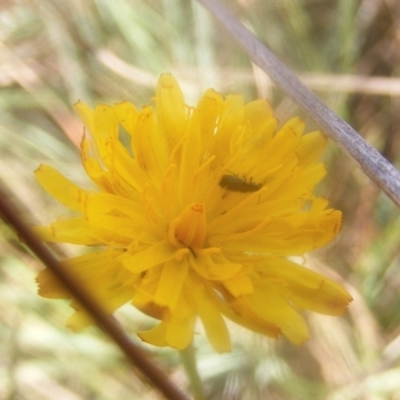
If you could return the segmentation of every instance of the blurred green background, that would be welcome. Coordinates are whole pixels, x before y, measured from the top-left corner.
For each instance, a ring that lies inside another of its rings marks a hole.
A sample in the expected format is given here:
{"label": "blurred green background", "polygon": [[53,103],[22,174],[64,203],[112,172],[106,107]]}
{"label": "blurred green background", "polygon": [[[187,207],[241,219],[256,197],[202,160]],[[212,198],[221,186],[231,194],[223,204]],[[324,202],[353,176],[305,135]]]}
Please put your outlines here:
{"label": "blurred green background", "polygon": [[[255,66],[205,10],[194,1],[184,0],[0,0],[0,178],[7,188],[11,200],[25,205],[24,217],[29,224],[52,221],[63,212],[63,208],[44,193],[33,179],[33,171],[42,163],[50,164],[81,185],[87,181],[80,163],[77,147],[84,128],[71,106],[79,98],[90,104],[128,100],[140,106],[148,103],[153,95],[157,77],[163,72],[172,72],[181,85],[188,103],[194,105],[205,88],[212,87],[223,93],[241,92],[247,101],[262,97],[270,99],[280,120],[303,113]],[[306,257],[306,264],[344,284],[354,297],[347,316],[336,318],[307,314],[312,338],[305,344],[297,348],[285,340],[273,341],[231,325],[234,349],[230,354],[216,355],[201,335],[197,339],[199,369],[208,399],[358,399],[400,399],[400,212],[338,147],[331,142],[325,158],[330,171],[318,190],[345,214],[342,232],[332,244]],[[399,168],[400,162],[400,3],[396,0],[231,0],[224,3],[326,102],[387,158]],[[70,312],[66,302],[41,299],[36,294],[35,275],[42,267],[5,225],[0,225],[0,398],[6,400],[157,399],[162,397],[141,379],[112,344],[93,327],[78,336],[62,326]],[[147,347],[154,358],[180,387],[187,391],[187,380],[178,356],[174,350]],[[116,315],[133,337],[149,321],[131,307],[125,307]],[[81,250],[63,245],[62,254],[75,254]],[[305,117],[310,131],[314,124]]]}

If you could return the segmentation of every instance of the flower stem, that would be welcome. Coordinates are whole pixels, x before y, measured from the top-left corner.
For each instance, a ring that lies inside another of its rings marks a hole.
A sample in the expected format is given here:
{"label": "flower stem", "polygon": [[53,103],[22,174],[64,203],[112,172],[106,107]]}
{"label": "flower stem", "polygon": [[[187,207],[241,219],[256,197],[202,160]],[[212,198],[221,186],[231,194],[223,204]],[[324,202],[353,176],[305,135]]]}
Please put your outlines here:
{"label": "flower stem", "polygon": [[193,395],[195,400],[206,400],[204,393],[202,383],[197,369],[196,360],[195,349],[191,343],[186,349],[180,351],[180,356],[188,378],[190,383],[191,389]]}

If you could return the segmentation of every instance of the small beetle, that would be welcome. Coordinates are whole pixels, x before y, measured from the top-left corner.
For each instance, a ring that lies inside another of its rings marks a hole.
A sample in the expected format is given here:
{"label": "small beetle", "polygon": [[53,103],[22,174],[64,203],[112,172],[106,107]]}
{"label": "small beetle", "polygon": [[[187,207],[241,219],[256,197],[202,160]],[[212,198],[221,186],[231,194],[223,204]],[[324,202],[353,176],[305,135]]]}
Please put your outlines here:
{"label": "small beetle", "polygon": [[239,178],[238,176],[230,175],[223,175],[220,180],[219,185],[223,188],[229,191],[236,192],[246,193],[251,192],[255,192],[261,189],[264,184],[258,184],[251,181],[247,181],[246,179]]}

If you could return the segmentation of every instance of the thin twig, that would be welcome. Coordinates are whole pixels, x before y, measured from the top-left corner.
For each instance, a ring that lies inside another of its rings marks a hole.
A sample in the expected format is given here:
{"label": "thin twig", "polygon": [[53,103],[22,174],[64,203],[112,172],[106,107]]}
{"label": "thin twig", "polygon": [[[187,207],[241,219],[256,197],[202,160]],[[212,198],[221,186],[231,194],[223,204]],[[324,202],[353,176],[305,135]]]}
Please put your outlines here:
{"label": "thin twig", "polygon": [[223,6],[218,0],[197,0],[215,16],[224,27],[235,39],[240,46],[245,50],[252,60],[256,64],[266,72],[274,83],[278,86],[294,101],[307,112],[310,117],[318,124],[327,135],[335,141],[356,160],[364,172],[392,199],[394,203],[400,206],[400,173],[376,150],[372,147],[352,128],[323,103],[317,96],[301,83],[291,71]]}
{"label": "thin twig", "polygon": [[134,344],[115,321],[108,315],[103,310],[101,306],[77,281],[66,269],[61,267],[58,261],[53,255],[32,232],[18,216],[19,211],[15,204],[11,205],[7,200],[6,193],[0,188],[0,217],[13,228],[24,242],[45,265],[52,270],[52,271],[71,293],[76,300],[87,310],[96,321],[100,328],[113,339],[130,361],[164,394],[167,399],[174,400],[188,400],[188,397],[177,388],[173,384],[165,373],[149,360],[145,353],[141,348]]}

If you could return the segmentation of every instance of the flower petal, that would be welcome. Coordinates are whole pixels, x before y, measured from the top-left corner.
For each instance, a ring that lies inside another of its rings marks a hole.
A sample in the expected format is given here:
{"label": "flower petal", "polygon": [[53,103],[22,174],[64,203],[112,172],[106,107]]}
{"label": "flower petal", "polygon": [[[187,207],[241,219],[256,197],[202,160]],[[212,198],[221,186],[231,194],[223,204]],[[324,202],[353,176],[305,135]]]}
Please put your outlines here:
{"label": "flower petal", "polygon": [[174,78],[169,74],[164,74],[160,77],[156,91],[156,98],[155,96],[157,122],[162,132],[164,132],[165,136],[171,139],[175,142],[179,140],[185,127],[186,119],[186,114],[187,114],[182,91]]}
{"label": "flower petal", "polygon": [[134,130],[138,115],[138,112],[134,106],[130,103],[125,101],[114,105],[115,113],[118,121],[131,136],[134,134]]}
{"label": "flower petal", "polygon": [[296,305],[299,309],[306,309],[323,314],[332,315],[342,315],[345,311],[347,306],[352,300],[350,294],[340,285],[327,277],[295,263],[285,259],[271,258],[264,270],[269,272],[264,276],[269,279],[282,282],[280,292],[284,296]]}
{"label": "flower petal", "polygon": [[206,285],[200,282],[192,280],[191,289],[191,293],[195,302],[196,309],[205,329],[208,338],[215,350],[220,353],[226,352],[231,350],[231,343],[227,327],[218,308],[213,300],[215,296],[210,288]]}
{"label": "flower petal", "polygon": [[226,289],[235,297],[251,294],[253,291],[253,287],[252,280],[248,277],[244,275],[236,275],[236,276],[226,279],[221,282]]}
{"label": "flower petal", "polygon": [[181,294],[181,291],[185,281],[189,267],[187,260],[186,259],[181,262],[172,261],[166,262],[162,269],[157,289],[154,298],[154,302],[160,306],[164,306],[172,310],[175,306]]}
{"label": "flower petal", "polygon": [[272,137],[275,132],[276,127],[278,122],[274,117],[272,107],[266,100],[260,99],[259,100],[253,101],[245,105],[244,109],[245,115],[245,120],[250,123],[252,132],[252,136],[261,137],[264,142],[268,142]]}
{"label": "flower petal", "polygon": [[164,347],[168,346],[168,342],[166,340],[166,334],[167,326],[168,326],[167,322],[162,321],[162,322],[157,325],[153,328],[147,331],[140,331],[139,330],[138,335],[144,342],[160,347]]}
{"label": "flower petal", "polygon": [[193,268],[199,275],[208,280],[223,280],[228,279],[238,274],[242,270],[243,266],[242,264],[229,262],[226,258],[216,255],[212,256],[206,255],[196,259],[191,259],[191,264]]}
{"label": "flower petal", "polygon": [[301,316],[283,299],[277,294],[273,285],[265,285],[258,290],[255,290],[253,295],[249,297],[249,303],[252,310],[263,319],[279,327],[284,335],[292,342],[296,344],[300,344],[307,340],[309,336],[307,326]]}
{"label": "flower petal", "polygon": [[50,166],[44,165],[42,164],[35,172],[35,176],[40,184],[47,192],[61,203],[71,209],[80,212],[82,211],[82,205],[87,194],[86,190],[82,189],[73,183],[56,170]]}
{"label": "flower petal", "polygon": [[42,240],[49,242],[66,242],[76,244],[83,244],[87,245],[102,244],[95,236],[93,231],[85,218],[72,218],[65,220],[59,220],[54,222],[48,226],[41,226],[33,227],[32,229],[36,234],[40,236]]}
{"label": "flower petal", "polygon": [[140,273],[161,264],[172,260],[175,256],[175,251],[167,241],[162,241],[151,246],[144,250],[132,255],[127,255],[122,261],[123,266],[133,273]]}
{"label": "flower petal", "polygon": [[196,109],[199,114],[200,122],[200,126],[204,143],[213,138],[215,131],[216,126],[218,121],[220,117],[221,110],[223,106],[224,102],[221,94],[212,89],[208,89],[204,94],[197,105]]}
{"label": "flower petal", "polygon": [[85,126],[89,129],[90,132],[93,132],[93,113],[94,115],[93,109],[80,100],[74,104],[74,108],[78,113],[81,118],[84,122]]}

